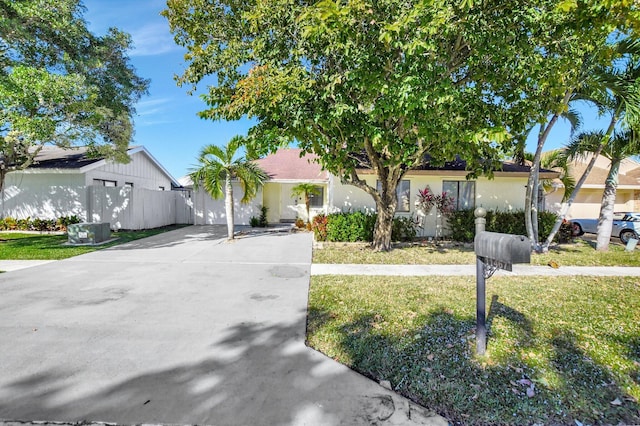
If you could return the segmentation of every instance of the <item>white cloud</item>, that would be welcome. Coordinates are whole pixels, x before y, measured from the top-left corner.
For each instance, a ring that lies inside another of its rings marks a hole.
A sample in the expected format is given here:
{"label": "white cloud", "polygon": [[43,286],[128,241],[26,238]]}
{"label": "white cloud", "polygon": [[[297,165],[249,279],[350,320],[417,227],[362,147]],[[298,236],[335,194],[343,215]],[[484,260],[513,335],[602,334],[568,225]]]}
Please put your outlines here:
{"label": "white cloud", "polygon": [[152,24],[147,24],[131,32],[134,46],[130,52],[130,56],[150,56],[161,55],[178,49],[169,31],[167,23],[154,23]]}
{"label": "white cloud", "polygon": [[166,107],[170,100],[169,98],[158,98],[156,99],[151,99],[143,101],[137,103],[136,108],[137,116],[141,117],[153,115],[164,112],[167,108]]}

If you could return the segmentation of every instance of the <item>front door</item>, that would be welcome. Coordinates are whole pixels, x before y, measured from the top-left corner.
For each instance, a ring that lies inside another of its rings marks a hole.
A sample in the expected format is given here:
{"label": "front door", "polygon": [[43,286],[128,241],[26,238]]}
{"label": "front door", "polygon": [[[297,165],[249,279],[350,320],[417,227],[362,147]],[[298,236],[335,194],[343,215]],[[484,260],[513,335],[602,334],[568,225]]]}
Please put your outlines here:
{"label": "front door", "polygon": [[[291,191],[292,193],[293,184],[282,184],[281,186],[280,201],[281,199],[280,212],[280,222],[291,223],[295,222],[295,221],[298,216],[298,206],[301,201],[297,198],[292,196]],[[302,200],[302,204],[304,204],[304,200]]]}

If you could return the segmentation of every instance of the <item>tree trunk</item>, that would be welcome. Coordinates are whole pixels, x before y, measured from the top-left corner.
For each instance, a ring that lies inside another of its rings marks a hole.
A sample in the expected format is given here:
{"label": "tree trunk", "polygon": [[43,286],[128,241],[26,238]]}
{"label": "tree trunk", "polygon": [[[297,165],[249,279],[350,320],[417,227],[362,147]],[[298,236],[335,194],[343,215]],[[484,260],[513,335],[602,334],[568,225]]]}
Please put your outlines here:
{"label": "tree trunk", "polygon": [[385,207],[378,206],[377,217],[373,237],[372,248],[376,251],[387,251],[391,250],[391,241],[393,221],[395,214],[395,202],[394,205]]}
{"label": "tree trunk", "polygon": [[385,180],[381,180],[381,191],[379,199],[376,199],[377,213],[377,217],[373,237],[372,248],[376,251],[388,251],[392,249],[391,242],[393,221],[397,204],[397,198],[396,191],[398,182],[392,178]]}
{"label": "tree trunk", "polygon": [[233,190],[231,178],[231,174],[227,174],[225,181],[225,209],[227,217],[228,240],[234,240],[234,211]]}
{"label": "tree trunk", "polygon": [[596,250],[601,251],[608,251],[612,231],[613,219],[617,188],[620,160],[612,160],[611,166],[605,183],[605,187],[602,199],[601,206],[597,228],[597,237]]}
{"label": "tree trunk", "polygon": [[307,223],[310,223],[310,197],[308,193],[305,193],[305,202],[307,217]]}

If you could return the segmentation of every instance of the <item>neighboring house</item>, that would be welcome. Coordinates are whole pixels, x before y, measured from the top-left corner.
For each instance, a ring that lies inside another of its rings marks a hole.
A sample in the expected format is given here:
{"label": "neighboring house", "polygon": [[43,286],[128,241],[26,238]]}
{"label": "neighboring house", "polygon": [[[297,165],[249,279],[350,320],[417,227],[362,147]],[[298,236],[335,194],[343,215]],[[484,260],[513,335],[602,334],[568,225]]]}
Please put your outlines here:
{"label": "neighboring house", "polygon": [[4,217],[53,219],[64,216],[76,215],[82,220],[95,222],[102,221],[110,222],[113,228],[137,229],[148,228],[176,223],[176,215],[180,216],[177,220],[181,223],[192,220],[192,213],[175,196],[188,200],[188,193],[170,191],[181,186],[162,165],[143,146],[133,147],[127,150],[131,160],[126,165],[101,158],[92,158],[87,155],[87,149],[83,147],[65,149],[45,145],[34,159],[34,163],[26,169],[6,174],[0,214]]}
{"label": "neighboring house", "polygon": [[[309,183],[317,185],[319,194],[311,198],[311,215],[341,211],[375,211],[375,203],[371,196],[355,186],[342,184],[339,178],[323,170],[316,160],[316,156],[309,154],[300,157],[301,149],[282,149],[256,162],[271,177],[251,204],[242,206],[236,202],[236,224],[248,224],[250,217],[259,215],[259,204],[268,207],[268,223],[294,222],[297,217],[307,219],[304,198],[292,196],[292,188],[298,183]],[[507,162],[503,163],[502,168],[494,172],[494,179],[483,178],[467,180],[466,162],[458,159],[440,168],[426,166],[420,169],[408,172],[399,185],[397,215],[411,218],[421,224],[420,236],[434,236],[443,222],[437,217],[435,209],[425,218],[419,216],[415,208],[417,192],[429,185],[433,193],[440,194],[443,190],[453,195],[457,209],[472,209],[479,206],[491,209],[510,210],[522,210],[524,206],[529,167]],[[225,223],[223,200],[217,200],[215,205],[207,200],[207,208],[201,208],[207,198],[201,191],[195,195],[196,223]],[[371,170],[363,169],[358,171],[360,176],[373,187],[377,187],[377,179]],[[557,177],[558,173],[543,169],[540,178],[549,179]]]}
{"label": "neighboring house", "polygon": [[[602,156],[598,156],[594,166],[578,193],[568,213],[567,218],[595,218],[599,216],[605,182],[609,171],[610,161]],[[640,212],[640,163],[631,159],[624,159],[620,166],[614,211],[627,212]],[[561,202],[564,192],[564,186],[556,179],[553,183],[554,190],[547,195],[547,209],[559,212],[562,206]],[[582,175],[591,159],[591,155],[571,162],[569,169],[571,176],[577,181]]]}

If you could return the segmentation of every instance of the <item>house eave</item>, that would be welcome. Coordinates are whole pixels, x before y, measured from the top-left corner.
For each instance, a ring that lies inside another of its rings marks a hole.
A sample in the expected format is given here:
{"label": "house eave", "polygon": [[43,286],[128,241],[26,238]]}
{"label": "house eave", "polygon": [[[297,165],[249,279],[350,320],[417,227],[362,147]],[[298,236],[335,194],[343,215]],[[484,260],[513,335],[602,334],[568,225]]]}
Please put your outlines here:
{"label": "house eave", "polygon": [[15,170],[8,173],[38,174],[71,174],[75,175],[78,174],[82,174],[81,169],[52,168],[38,168],[34,169],[30,168]]}
{"label": "house eave", "polygon": [[[466,177],[469,172],[460,170],[411,170],[406,173],[406,176],[438,176],[461,177]],[[505,177],[524,178],[528,178],[529,174],[528,172],[516,172],[494,171],[494,177]],[[553,179],[558,177],[560,173],[552,172],[541,172],[538,176],[542,179]],[[370,169],[357,169],[357,174],[368,175],[375,175],[374,171]]]}
{"label": "house eave", "polygon": [[328,179],[270,179],[265,183],[271,183],[294,184],[303,183],[320,184],[328,184]]}

